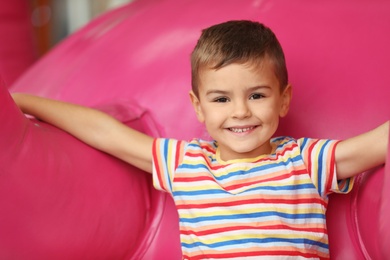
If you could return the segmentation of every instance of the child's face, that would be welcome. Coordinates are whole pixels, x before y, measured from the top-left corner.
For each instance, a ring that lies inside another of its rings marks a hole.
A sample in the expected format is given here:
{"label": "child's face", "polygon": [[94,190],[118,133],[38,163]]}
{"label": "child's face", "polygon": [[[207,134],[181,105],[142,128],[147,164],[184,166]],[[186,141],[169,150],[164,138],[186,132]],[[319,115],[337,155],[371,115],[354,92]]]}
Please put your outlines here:
{"label": "child's face", "polygon": [[266,58],[260,65],[256,67],[243,64],[232,64],[217,70],[210,69],[202,71],[200,75],[199,94],[199,99],[191,91],[190,96],[199,121],[204,123],[209,134],[213,139],[217,141],[220,151],[220,156],[222,160],[228,160],[244,158],[251,158],[272,152],[272,148],[269,141],[277,129],[279,122],[279,118],[285,116],[288,112],[291,96],[291,87],[287,86],[283,92],[281,92],[279,82],[274,73],[272,63]]}

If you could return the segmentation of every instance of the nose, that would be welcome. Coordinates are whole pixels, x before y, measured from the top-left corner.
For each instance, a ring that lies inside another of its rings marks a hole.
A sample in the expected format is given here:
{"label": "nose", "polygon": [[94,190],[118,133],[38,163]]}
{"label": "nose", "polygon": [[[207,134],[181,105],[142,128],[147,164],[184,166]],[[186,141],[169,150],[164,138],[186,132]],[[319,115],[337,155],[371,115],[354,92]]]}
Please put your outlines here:
{"label": "nose", "polygon": [[250,117],[251,113],[251,111],[249,105],[246,101],[235,101],[233,104],[233,108],[232,117],[234,118],[241,119],[245,118]]}

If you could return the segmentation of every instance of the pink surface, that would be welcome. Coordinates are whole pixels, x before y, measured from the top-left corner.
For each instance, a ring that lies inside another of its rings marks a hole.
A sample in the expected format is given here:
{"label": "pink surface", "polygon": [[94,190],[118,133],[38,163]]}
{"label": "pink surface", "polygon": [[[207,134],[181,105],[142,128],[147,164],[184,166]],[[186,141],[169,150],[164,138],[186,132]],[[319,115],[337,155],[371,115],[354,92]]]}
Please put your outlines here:
{"label": "pink surface", "polygon": [[[341,139],[369,130],[390,118],[390,76],[388,72],[389,49],[390,3],[383,1],[255,1],[214,0],[208,1],[138,0],[99,18],[67,39],[28,71],[11,87],[11,91],[27,92],[90,106],[96,106],[125,122],[153,135],[179,138],[206,137],[205,130],[197,122],[189,102],[190,76],[189,55],[202,29],[209,25],[231,19],[251,19],[263,22],[274,30],[285,50],[291,82],[294,88],[293,104],[289,116],[282,121],[278,134]],[[152,189],[149,176],[85,145],[61,131],[46,124],[25,118],[17,109],[2,85],[0,119],[3,125],[0,129],[0,177],[0,259],[119,259],[180,259],[177,215],[169,197]],[[387,165],[359,177],[352,194],[332,196],[328,213],[331,259],[383,259],[390,254],[390,226],[387,222],[390,212],[390,170]]]}

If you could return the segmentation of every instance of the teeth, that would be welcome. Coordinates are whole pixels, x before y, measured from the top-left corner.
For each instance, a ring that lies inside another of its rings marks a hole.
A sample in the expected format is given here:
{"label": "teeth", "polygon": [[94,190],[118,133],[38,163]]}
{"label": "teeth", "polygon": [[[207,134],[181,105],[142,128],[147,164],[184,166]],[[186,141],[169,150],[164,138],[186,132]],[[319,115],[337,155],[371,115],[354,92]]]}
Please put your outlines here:
{"label": "teeth", "polygon": [[231,131],[237,133],[242,133],[250,130],[254,128],[252,127],[249,127],[245,128],[230,128]]}

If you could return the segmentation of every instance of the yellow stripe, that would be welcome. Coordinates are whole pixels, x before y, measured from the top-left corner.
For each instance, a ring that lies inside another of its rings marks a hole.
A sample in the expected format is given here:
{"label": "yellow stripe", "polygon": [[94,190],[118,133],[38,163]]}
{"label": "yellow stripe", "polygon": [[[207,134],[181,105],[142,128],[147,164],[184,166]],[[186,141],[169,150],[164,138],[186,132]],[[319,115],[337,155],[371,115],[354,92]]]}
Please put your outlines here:
{"label": "yellow stripe", "polygon": [[[200,242],[207,244],[211,244],[215,243],[241,239],[255,239],[270,238],[270,237],[278,239],[278,238],[285,239],[291,239],[304,238],[325,243],[327,243],[326,235],[322,233],[316,233],[320,235],[314,236],[309,234],[314,234],[308,232],[299,234],[295,233],[289,234],[268,233],[264,234],[259,232],[253,234],[249,234],[243,233],[235,235],[221,235],[221,233],[214,235],[217,237],[207,239],[203,236],[199,236],[201,237]],[[185,235],[181,235],[181,241],[185,243],[189,243],[190,244],[194,242],[193,238]],[[323,239],[318,239],[324,235]]]}
{"label": "yellow stripe", "polygon": [[[322,223],[285,223],[281,221],[277,220],[269,220],[271,221],[267,221],[255,222],[254,221],[247,223],[242,223],[238,224],[237,222],[231,223],[216,224],[191,227],[191,231],[197,232],[208,231],[212,229],[228,228],[233,227],[241,226],[245,226],[248,228],[246,229],[258,228],[277,225],[285,225],[291,227],[291,229],[312,229],[317,228],[322,229],[326,229],[326,225]],[[182,227],[179,229],[183,231],[187,230],[186,228]]]}
{"label": "yellow stripe", "polygon": [[[271,247],[267,247],[261,248],[262,253],[267,252],[273,253],[276,252],[300,252],[303,254],[313,254],[323,258],[329,258],[329,255],[320,251],[316,250],[316,248],[310,249],[312,248],[300,248],[288,246],[275,246]],[[197,256],[213,254],[222,256],[225,255],[232,253],[237,253],[237,249],[233,249],[227,250],[220,251],[222,250],[204,250],[204,249],[201,251],[189,252],[184,249],[185,255],[189,256],[190,257],[195,257]],[[250,248],[245,248],[245,252],[259,252],[259,247],[252,247]]]}
{"label": "yellow stripe", "polygon": [[[264,197],[260,197],[259,194],[252,194],[254,195],[238,196],[233,196],[227,197],[225,196],[221,198],[214,198],[210,202],[210,198],[204,199],[197,199],[192,201],[188,200],[183,200],[185,201],[180,200],[176,201],[176,205],[181,206],[181,205],[185,205],[189,203],[192,204],[199,205],[211,203],[215,204],[227,202],[238,202],[246,200],[258,199],[262,199]],[[267,195],[266,199],[272,200],[279,199],[291,200],[295,200],[302,199],[300,200],[309,199],[313,199],[313,195],[315,195],[320,199],[321,199],[319,196],[317,191],[313,190],[313,193],[296,194],[292,194],[287,197],[286,195]]]}
{"label": "yellow stripe", "polygon": [[[248,187],[244,183],[257,182],[259,178],[254,178],[244,182],[237,181],[233,181],[224,183],[219,183],[204,181],[202,185],[192,186],[184,182],[182,186],[180,182],[175,183],[176,190],[186,191],[190,192],[191,191],[195,191],[213,189],[225,190],[226,187],[237,185],[241,185],[243,186],[234,190],[247,189]],[[278,187],[282,187],[288,185],[312,184],[312,181],[308,178],[306,179],[298,180],[294,180],[294,183],[290,182],[286,179],[287,180],[280,180],[271,182],[261,183],[257,183],[256,185],[250,184],[251,189],[258,187],[265,187],[269,186]],[[180,176],[175,176],[178,177]]]}
{"label": "yellow stripe", "polygon": [[[306,208],[298,209],[294,208],[290,209],[286,208],[280,208],[268,207],[262,208],[255,204],[254,206],[258,206],[253,208],[237,209],[228,208],[227,210],[215,210],[208,212],[204,212],[200,209],[196,209],[187,214],[186,214],[179,210],[179,214],[181,218],[193,218],[198,217],[221,216],[230,216],[234,214],[245,214],[258,213],[276,211],[280,213],[293,214],[291,215],[298,214],[305,214],[309,213],[324,214],[324,210],[321,208],[313,208],[313,207],[305,209]],[[239,207],[244,205],[240,205],[236,207]],[[188,212],[187,208],[186,210],[182,210]]]}

